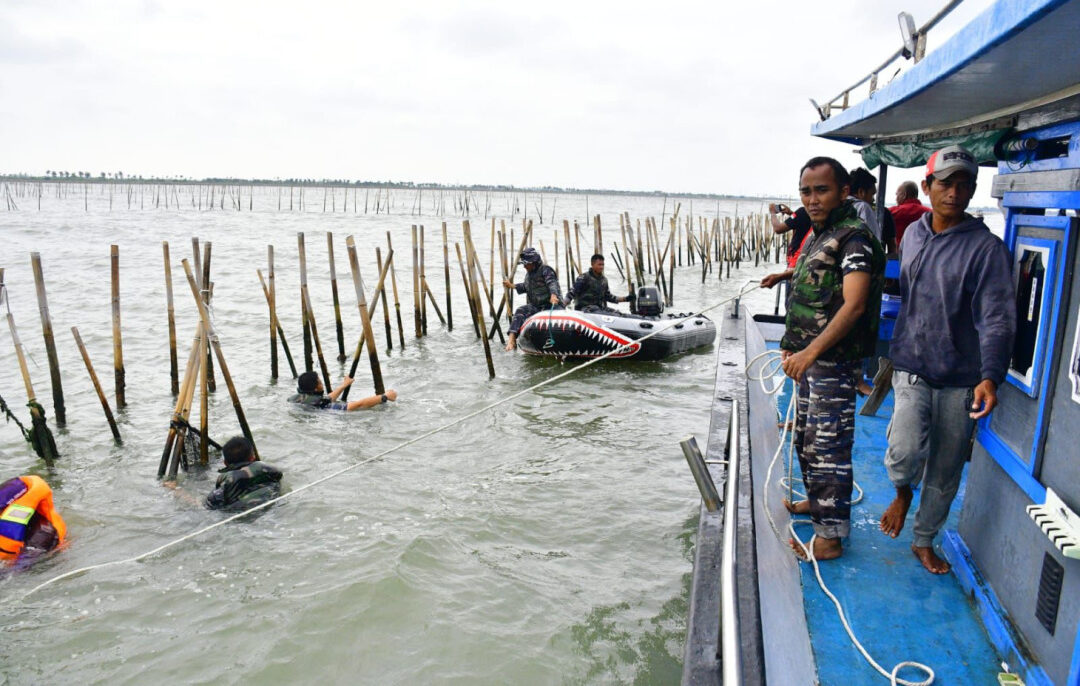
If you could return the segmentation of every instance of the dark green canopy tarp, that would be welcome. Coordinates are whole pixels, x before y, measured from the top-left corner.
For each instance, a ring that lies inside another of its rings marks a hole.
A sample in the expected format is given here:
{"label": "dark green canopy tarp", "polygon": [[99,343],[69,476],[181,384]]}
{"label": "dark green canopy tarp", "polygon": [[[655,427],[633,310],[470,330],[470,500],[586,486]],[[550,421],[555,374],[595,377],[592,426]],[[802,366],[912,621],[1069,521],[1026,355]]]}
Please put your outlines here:
{"label": "dark green canopy tarp", "polygon": [[882,164],[892,167],[911,168],[925,164],[934,151],[950,145],[961,145],[971,152],[980,164],[996,162],[994,148],[998,141],[1010,133],[1011,129],[998,130],[951,136],[924,141],[887,143],[883,142],[874,143],[861,149],[860,153],[864,163],[868,169],[873,169]]}

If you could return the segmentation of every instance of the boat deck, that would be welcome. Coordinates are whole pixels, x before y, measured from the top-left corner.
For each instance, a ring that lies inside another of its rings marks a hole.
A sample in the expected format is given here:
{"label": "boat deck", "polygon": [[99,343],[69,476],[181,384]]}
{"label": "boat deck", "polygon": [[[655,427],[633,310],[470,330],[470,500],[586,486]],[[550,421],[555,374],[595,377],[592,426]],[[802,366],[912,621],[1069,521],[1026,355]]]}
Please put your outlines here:
{"label": "boat deck", "polygon": [[[919,495],[918,489],[904,530],[896,540],[881,534],[877,521],[895,493],[883,466],[887,425],[893,408],[891,392],[875,417],[857,416],[853,459],[855,480],[863,489],[864,499],[852,508],[852,532],[842,558],[821,564],[822,578],[843,605],[853,631],[873,658],[888,670],[901,661],[914,660],[930,666],[936,673],[935,684],[996,684],[1000,661],[980,620],[976,606],[953,574],[937,576],[925,572],[910,550],[910,530]],[[881,679],[848,638],[832,602],[819,587],[811,564],[800,565],[806,620],[820,685],[873,684]],[[962,483],[946,529],[955,529],[964,490]],[[916,681],[926,678],[917,670],[904,669],[899,676]],[[809,525],[795,528],[805,541],[810,537]],[[779,408],[786,408],[790,395],[782,394],[777,400]],[[794,465],[795,487],[801,486],[797,459]],[[767,525],[758,529],[759,535],[773,536]]]}

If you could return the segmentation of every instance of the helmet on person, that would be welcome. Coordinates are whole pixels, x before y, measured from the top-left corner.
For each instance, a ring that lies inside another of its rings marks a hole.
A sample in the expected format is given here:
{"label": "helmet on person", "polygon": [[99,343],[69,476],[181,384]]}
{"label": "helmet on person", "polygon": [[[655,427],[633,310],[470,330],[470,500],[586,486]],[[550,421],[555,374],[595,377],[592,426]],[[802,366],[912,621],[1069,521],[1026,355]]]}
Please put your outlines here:
{"label": "helmet on person", "polygon": [[541,256],[534,247],[528,247],[521,252],[519,258],[519,263],[523,265],[533,264],[538,265],[542,262]]}

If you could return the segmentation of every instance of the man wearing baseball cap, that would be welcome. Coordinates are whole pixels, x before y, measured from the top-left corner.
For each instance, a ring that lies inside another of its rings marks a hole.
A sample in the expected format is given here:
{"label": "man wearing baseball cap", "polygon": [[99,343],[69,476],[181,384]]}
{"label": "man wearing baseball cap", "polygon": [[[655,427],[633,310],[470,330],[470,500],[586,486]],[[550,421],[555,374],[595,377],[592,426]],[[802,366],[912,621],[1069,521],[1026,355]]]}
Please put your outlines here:
{"label": "man wearing baseball cap", "polygon": [[934,552],[933,540],[945,522],[959,485],[977,420],[989,415],[997,403],[996,390],[1006,377],[1016,326],[1016,315],[1010,255],[1002,240],[992,234],[984,223],[965,212],[975,191],[978,168],[973,154],[959,145],[942,148],[929,157],[922,189],[929,196],[932,210],[906,229],[901,260],[900,288],[903,299],[891,343],[895,405],[889,429],[885,464],[897,495],[882,516],[879,528],[894,539],[902,529],[913,498],[912,488],[922,477],[922,489],[914,523],[912,551],[926,569],[934,574],[946,574],[951,566]]}

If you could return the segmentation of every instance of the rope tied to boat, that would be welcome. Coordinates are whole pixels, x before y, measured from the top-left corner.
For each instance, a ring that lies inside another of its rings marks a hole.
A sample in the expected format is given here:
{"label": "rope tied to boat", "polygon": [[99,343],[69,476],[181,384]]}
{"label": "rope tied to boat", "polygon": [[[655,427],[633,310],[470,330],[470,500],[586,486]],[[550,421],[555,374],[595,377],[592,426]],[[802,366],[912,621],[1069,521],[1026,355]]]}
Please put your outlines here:
{"label": "rope tied to boat", "polygon": [[[769,525],[781,546],[787,545],[774,519],[768,501],[773,470],[787,443],[787,476],[779,479],[777,483],[788,491],[788,502],[793,503],[793,494],[806,495],[793,488],[794,423],[796,419],[797,391],[794,380],[786,376],[777,382],[775,378],[782,373],[782,353],[778,350],[768,350],[753,357],[746,365],[745,372],[749,380],[758,382],[766,395],[777,396],[792,382],[791,396],[780,427],[780,440],[768,467],[764,486],[762,490],[763,506]],[[890,686],[929,686],[935,681],[935,671],[930,667],[916,661],[907,660],[897,663],[890,671],[886,671],[868,652],[854,634],[842,605],[823,580],[818,562],[813,553],[813,546],[816,534],[805,544],[795,532],[796,525],[812,525],[812,520],[789,517],[787,528],[791,540],[799,546],[803,553],[802,557],[795,555],[799,562],[811,562],[819,587],[833,603],[843,626],[850,640],[866,661],[879,673],[890,681]],[[900,670],[905,668],[921,670],[927,674],[927,680],[913,681],[898,677]],[[853,479],[853,485],[859,495],[850,502],[853,506],[863,499],[863,491]],[[763,360],[757,372],[752,371],[755,364]]]}
{"label": "rope tied to boat", "polygon": [[545,386],[552,384],[630,348],[641,341],[646,340],[688,320],[724,306],[739,299],[758,287],[757,282],[749,282],[743,286],[736,295],[719,301],[695,313],[679,319],[675,319],[637,339],[621,345],[602,355],[588,360],[556,375],[502,398],[429,431],[425,432],[377,454],[324,476],[243,511],[174,539],[141,554],[132,557],[84,566],[55,576],[30,589],[21,597],[25,598],[57,582],[103,568],[138,562],[246,516],[345,474],[456,426]]}

